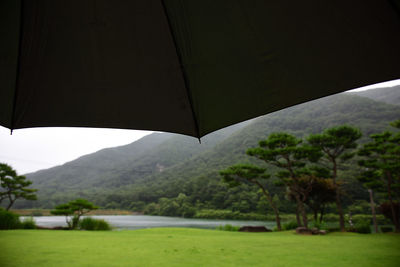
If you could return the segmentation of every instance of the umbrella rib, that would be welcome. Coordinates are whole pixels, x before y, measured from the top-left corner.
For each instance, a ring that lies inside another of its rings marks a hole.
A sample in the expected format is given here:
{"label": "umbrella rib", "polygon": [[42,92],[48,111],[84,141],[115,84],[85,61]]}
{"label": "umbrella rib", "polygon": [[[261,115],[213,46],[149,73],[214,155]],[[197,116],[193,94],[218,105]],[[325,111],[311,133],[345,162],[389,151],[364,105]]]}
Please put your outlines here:
{"label": "umbrella rib", "polygon": [[171,22],[165,5],[165,1],[161,0],[162,5],[164,13],[166,17],[168,25],[171,35],[175,49],[178,60],[181,70],[185,88],[186,89],[186,93],[192,114],[192,119],[193,117],[195,129],[199,142],[201,144],[199,127],[197,117],[194,111],[193,102],[192,96],[189,90],[189,83],[188,79],[187,74],[183,65],[182,58],[182,56],[178,48],[176,40],[176,37],[172,28]]}
{"label": "umbrella rib", "polygon": [[22,40],[24,21],[23,11],[24,9],[24,0],[23,0],[19,3],[21,3],[20,8],[20,23],[19,32],[18,49],[17,62],[15,86],[13,101],[12,111],[11,116],[11,126],[10,124],[11,136],[12,134],[14,129],[15,123],[16,111],[18,92],[19,84],[19,80],[21,69],[21,62],[22,44]]}

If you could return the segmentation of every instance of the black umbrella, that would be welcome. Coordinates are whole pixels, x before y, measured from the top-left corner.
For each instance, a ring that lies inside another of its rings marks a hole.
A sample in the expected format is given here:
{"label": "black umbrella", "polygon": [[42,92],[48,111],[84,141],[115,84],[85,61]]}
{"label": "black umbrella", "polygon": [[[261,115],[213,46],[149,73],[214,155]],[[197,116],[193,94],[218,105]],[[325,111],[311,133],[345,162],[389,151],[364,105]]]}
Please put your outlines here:
{"label": "black umbrella", "polygon": [[47,126],[73,126],[123,128],[167,131],[200,137],[217,129],[257,116],[316,98],[374,83],[400,78],[400,24],[399,1],[371,0],[342,0],[328,1],[314,0],[292,1],[255,0],[56,0],[1,0],[0,5],[0,124],[11,129]]}

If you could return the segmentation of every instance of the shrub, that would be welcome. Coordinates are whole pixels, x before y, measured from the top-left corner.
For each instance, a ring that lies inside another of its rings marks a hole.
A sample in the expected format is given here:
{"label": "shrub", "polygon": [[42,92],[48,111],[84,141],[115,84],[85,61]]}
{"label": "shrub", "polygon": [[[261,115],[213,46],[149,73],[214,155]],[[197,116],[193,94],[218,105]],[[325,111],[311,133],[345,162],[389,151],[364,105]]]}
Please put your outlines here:
{"label": "shrub", "polygon": [[[372,219],[372,215],[368,214],[355,214],[357,215],[353,215],[352,218],[353,223],[356,223],[360,221],[371,221]],[[376,215],[377,223],[380,224],[386,224],[388,222],[385,218],[384,216],[379,214],[380,215]],[[347,219],[347,216],[346,217]]]}
{"label": "shrub", "polygon": [[254,213],[241,213],[237,211],[225,210],[200,210],[195,214],[194,218],[216,219],[222,219],[243,220],[251,220],[264,221],[268,221],[270,218],[265,215]]}
{"label": "shrub", "polygon": [[0,209],[0,229],[4,230],[11,229],[16,229],[21,228],[21,223],[19,220],[19,215],[16,214],[5,210],[1,208]]}
{"label": "shrub", "polygon": [[[391,205],[389,201],[382,203],[379,208],[383,215],[387,218],[393,223],[394,223],[394,220],[392,212]],[[393,202],[394,206],[395,215],[399,221],[400,217],[400,202]]]}
{"label": "shrub", "polygon": [[34,211],[30,214],[33,216],[43,216],[42,212],[38,211]]}
{"label": "shrub", "polygon": [[393,232],[393,228],[390,226],[381,226],[380,229],[382,233]]}
{"label": "shrub", "polygon": [[241,228],[238,226],[234,226],[230,224],[227,224],[223,226],[221,225],[216,228],[217,230],[230,231],[237,231]]}
{"label": "shrub", "polygon": [[110,224],[106,221],[102,219],[98,219],[97,222],[97,226],[95,230],[99,230],[104,231],[111,230],[111,228]]}
{"label": "shrub", "polygon": [[365,220],[363,221],[358,221],[355,225],[355,227],[354,227],[357,233],[360,233],[367,234],[371,233],[370,221],[369,220]]}
{"label": "shrub", "polygon": [[282,226],[282,230],[290,230],[295,229],[299,226],[298,225],[296,221],[290,221],[292,222],[284,223]]}
{"label": "shrub", "polygon": [[327,230],[327,226],[326,223],[317,221],[314,221],[312,225],[313,228],[316,228],[320,230]]}
{"label": "shrub", "polygon": [[337,214],[329,213],[327,215],[326,213],[323,217],[323,221],[328,222],[337,222],[339,220],[339,216]]}
{"label": "shrub", "polygon": [[24,229],[36,229],[36,223],[32,217],[28,217],[24,219],[21,223],[21,228]]}
{"label": "shrub", "polygon": [[325,229],[329,232],[339,232],[340,230],[340,228],[338,227],[328,227]]}
{"label": "shrub", "polygon": [[95,219],[90,217],[86,217],[79,222],[79,228],[82,230],[111,230],[111,225],[110,227],[109,223],[104,220],[100,219]]}

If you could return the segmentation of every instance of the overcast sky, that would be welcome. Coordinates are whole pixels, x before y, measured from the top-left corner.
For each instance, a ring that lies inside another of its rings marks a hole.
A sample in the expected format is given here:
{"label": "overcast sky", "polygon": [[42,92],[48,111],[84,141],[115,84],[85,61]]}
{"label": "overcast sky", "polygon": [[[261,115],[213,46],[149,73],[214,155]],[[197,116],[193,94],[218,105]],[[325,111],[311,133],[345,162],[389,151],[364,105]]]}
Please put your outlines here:
{"label": "overcast sky", "polygon": [[[10,136],[10,130],[0,126],[0,162],[10,164],[19,174],[23,174],[56,166],[75,159],[83,155],[95,152],[104,148],[125,145],[153,132],[150,131],[124,130],[110,129],[84,128],[37,128],[16,130]],[[374,88],[394,86],[400,84],[400,80],[394,81],[361,88],[356,90],[364,90]]]}

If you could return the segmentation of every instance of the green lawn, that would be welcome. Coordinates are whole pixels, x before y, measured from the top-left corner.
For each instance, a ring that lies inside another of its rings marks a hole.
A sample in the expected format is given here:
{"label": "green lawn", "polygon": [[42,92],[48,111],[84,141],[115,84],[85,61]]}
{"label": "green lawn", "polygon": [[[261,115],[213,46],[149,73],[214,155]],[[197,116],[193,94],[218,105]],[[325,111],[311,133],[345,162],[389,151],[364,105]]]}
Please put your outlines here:
{"label": "green lawn", "polygon": [[18,230],[0,231],[0,266],[153,266],[308,266],[400,266],[400,235],[392,234],[379,234],[367,235],[347,233],[335,233],[324,236],[297,236],[293,232],[253,233],[227,232],[222,231],[178,228],[159,228],[142,230],[98,232],[77,231],[25,230]]}

